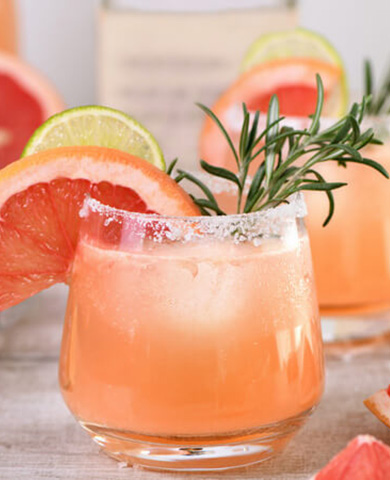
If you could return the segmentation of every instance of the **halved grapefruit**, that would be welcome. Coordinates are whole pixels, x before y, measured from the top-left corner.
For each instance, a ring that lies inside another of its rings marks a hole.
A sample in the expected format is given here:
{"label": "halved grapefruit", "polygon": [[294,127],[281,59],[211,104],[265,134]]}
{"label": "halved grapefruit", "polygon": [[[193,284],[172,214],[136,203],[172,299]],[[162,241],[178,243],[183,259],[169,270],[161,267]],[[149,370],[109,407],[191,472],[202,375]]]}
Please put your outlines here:
{"label": "halved grapefruit", "polygon": [[[237,137],[241,124],[240,117],[241,105],[244,101],[250,111],[260,110],[265,116],[271,96],[275,94],[279,97],[281,115],[298,117],[311,115],[315,111],[317,96],[316,73],[321,76],[324,86],[325,97],[323,115],[331,117],[336,116],[343,110],[343,89],[341,80],[343,75],[343,69],[339,66],[320,60],[309,58],[285,58],[262,63],[243,73],[233,85],[221,96],[212,109],[223,124],[232,138]],[[207,117],[202,130],[200,140],[200,154],[201,158],[215,165],[233,167],[234,165],[224,137],[213,121]]]}
{"label": "halved grapefruit", "polygon": [[146,212],[152,211],[160,214],[190,216],[199,214],[199,210],[180,186],[166,174],[148,162],[120,150],[90,146],[54,148],[19,160],[0,171],[0,255],[1,259],[0,274],[0,311],[9,307],[56,283],[66,281],[72,263],[80,222],[79,211],[87,194],[109,205],[129,211]]}
{"label": "halved grapefruit", "polygon": [[58,112],[64,108],[64,103],[50,83],[39,73],[34,69],[15,56],[1,52],[0,57],[0,168],[16,160],[20,157],[26,142],[39,125],[52,115]]}
{"label": "halved grapefruit", "polygon": [[390,427],[390,386],[386,389],[382,389],[378,391],[365,400],[364,403],[369,410],[380,420],[388,427]]}
{"label": "halved grapefruit", "polygon": [[329,464],[313,477],[312,480],[388,480],[390,477],[390,448],[372,436],[368,435],[359,435],[347,445],[348,446],[332,459]]}

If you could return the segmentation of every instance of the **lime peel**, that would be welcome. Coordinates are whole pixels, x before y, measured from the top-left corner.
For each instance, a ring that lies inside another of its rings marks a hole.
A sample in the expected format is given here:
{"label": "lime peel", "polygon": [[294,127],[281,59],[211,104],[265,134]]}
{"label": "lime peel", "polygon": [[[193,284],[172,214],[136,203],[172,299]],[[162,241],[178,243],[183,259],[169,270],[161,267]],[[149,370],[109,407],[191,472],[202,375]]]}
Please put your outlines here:
{"label": "lime peel", "polygon": [[73,108],[64,111],[51,117],[36,130],[28,142],[22,154],[23,157],[45,150],[62,146],[92,145],[118,149],[144,159],[151,163],[160,169],[165,171],[165,163],[162,151],[152,134],[134,118],[120,111],[107,107],[92,105]]}

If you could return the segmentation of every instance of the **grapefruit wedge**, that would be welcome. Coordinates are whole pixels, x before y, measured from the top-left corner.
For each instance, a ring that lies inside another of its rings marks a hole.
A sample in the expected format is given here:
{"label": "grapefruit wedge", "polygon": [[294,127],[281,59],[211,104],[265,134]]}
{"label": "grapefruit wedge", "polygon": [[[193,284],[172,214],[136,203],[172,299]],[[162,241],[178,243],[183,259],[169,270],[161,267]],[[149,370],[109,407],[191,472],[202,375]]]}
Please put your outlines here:
{"label": "grapefruit wedge", "polygon": [[42,75],[15,56],[0,52],[0,168],[20,158],[21,154],[26,143],[32,134],[46,119],[64,108],[63,102],[53,87]]}
{"label": "grapefruit wedge", "polygon": [[[285,58],[262,63],[243,73],[233,85],[221,96],[212,109],[224,125],[231,137],[237,139],[241,125],[241,106],[244,101],[250,111],[260,110],[265,118],[269,102],[273,94],[278,95],[281,115],[298,117],[311,115],[315,110],[317,97],[316,74],[320,75],[324,84],[325,96],[323,115],[331,117],[340,114],[343,109],[343,89],[341,80],[343,76],[343,69],[339,66],[320,60],[309,58]],[[215,123],[209,117],[205,120],[200,139],[200,154],[201,158],[215,165],[233,167],[233,162],[226,141]]]}
{"label": "grapefruit wedge", "polygon": [[77,240],[80,219],[79,211],[87,194],[111,206],[131,211],[190,216],[199,214],[198,209],[187,194],[166,174],[148,162],[120,150],[90,146],[77,146],[52,149],[18,160],[0,171],[0,255],[2,260],[0,268],[0,311],[16,304],[53,284],[66,281],[71,266]]}
{"label": "grapefruit wedge", "polygon": [[388,480],[390,477],[390,448],[370,435],[360,435],[350,442],[347,447],[331,460],[329,464],[312,478],[312,480]]}
{"label": "grapefruit wedge", "polygon": [[382,389],[372,395],[363,402],[369,410],[380,420],[388,427],[390,427],[390,386],[386,389]]}

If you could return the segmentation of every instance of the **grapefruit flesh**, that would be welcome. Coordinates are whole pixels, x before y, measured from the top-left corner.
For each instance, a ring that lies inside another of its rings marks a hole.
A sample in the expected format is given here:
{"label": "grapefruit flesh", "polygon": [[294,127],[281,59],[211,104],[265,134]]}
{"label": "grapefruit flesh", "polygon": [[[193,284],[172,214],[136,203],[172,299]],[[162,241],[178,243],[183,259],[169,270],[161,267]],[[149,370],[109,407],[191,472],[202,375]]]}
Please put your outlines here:
{"label": "grapefruit flesh", "polygon": [[153,212],[168,215],[179,215],[190,216],[199,214],[198,209],[187,194],[166,174],[146,161],[121,151],[107,148],[85,147],[64,147],[45,151],[17,161],[0,171],[0,254],[2,261],[0,268],[0,311],[13,305],[56,283],[66,281],[70,271],[77,240],[80,222],[79,212],[87,194],[105,204],[126,210],[146,213]]}
{"label": "grapefruit flesh", "polygon": [[387,389],[383,389],[378,391],[365,400],[364,403],[369,410],[380,420],[387,426],[390,427],[390,384]]}
{"label": "grapefruit flesh", "polygon": [[312,480],[388,480],[390,477],[390,448],[370,435],[360,435],[350,442],[347,447],[331,460],[329,464],[312,478]]}
{"label": "grapefruit flesh", "polygon": [[20,157],[26,143],[32,134],[47,118],[63,109],[63,102],[50,84],[37,72],[12,55],[1,53],[0,58],[0,168],[16,160]]}
{"label": "grapefruit flesh", "polygon": [[304,85],[281,85],[273,91],[266,92],[254,97],[247,102],[247,106],[250,111],[260,110],[262,112],[266,112],[270,101],[273,94],[276,94],[283,109],[283,115],[290,116],[306,116],[314,112],[315,106],[316,106],[317,94],[316,88]]}
{"label": "grapefruit flesh", "polygon": [[[281,115],[298,117],[302,116],[306,117],[315,111],[317,96],[316,73],[320,74],[324,85],[324,102],[323,115],[331,117],[339,113],[342,97],[342,80],[343,71],[341,67],[319,60],[308,58],[286,58],[263,63],[242,74],[236,82],[221,96],[212,109],[224,126],[237,145],[239,131],[241,127],[238,114],[244,101],[247,105],[249,111],[259,110],[263,113],[262,117],[264,126],[269,102],[273,93],[278,95]],[[201,134],[199,147],[201,158],[215,165],[234,168],[234,159],[220,130],[210,118],[206,118]]]}

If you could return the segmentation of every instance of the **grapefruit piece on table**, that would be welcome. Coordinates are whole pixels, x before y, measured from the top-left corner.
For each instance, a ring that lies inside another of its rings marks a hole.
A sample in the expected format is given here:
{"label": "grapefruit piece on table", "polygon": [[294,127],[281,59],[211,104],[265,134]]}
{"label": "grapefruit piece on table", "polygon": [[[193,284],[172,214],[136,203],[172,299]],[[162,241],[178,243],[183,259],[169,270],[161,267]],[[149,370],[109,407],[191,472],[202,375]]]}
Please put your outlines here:
{"label": "grapefruit piece on table", "polygon": [[[273,60],[259,64],[241,75],[235,83],[226,91],[222,95],[212,108],[215,115],[219,118],[231,137],[237,141],[241,122],[242,103],[245,102],[249,111],[261,110],[264,122],[269,102],[274,93],[279,97],[280,111],[282,115],[297,117],[306,117],[315,111],[317,96],[316,74],[320,75],[323,82],[325,99],[324,104],[323,115],[330,117],[337,116],[343,111],[344,97],[342,82],[343,71],[341,67],[324,61],[310,58],[288,58]],[[234,163],[226,142],[220,130],[208,116],[204,123],[200,138],[200,154],[201,158],[215,165],[233,167]]]}
{"label": "grapefruit piece on table", "polygon": [[25,144],[37,127],[43,123],[47,118],[63,109],[64,105],[60,97],[50,83],[37,71],[16,57],[5,53],[0,53],[0,168],[18,159],[21,155]]}
{"label": "grapefruit piece on table", "polygon": [[[387,426],[390,427],[390,386],[386,389],[382,389],[372,395],[363,402],[369,410],[380,420]],[[389,479],[390,477],[390,471],[389,473]]]}
{"label": "grapefruit piece on table", "polygon": [[79,212],[87,194],[108,205],[130,211],[190,216],[199,214],[199,210],[181,187],[165,173],[146,161],[119,150],[92,146],[77,146],[52,149],[19,160],[0,170],[0,255],[2,260],[0,268],[0,311],[18,303],[53,284],[66,281],[70,270],[76,245],[80,221]]}
{"label": "grapefruit piece on table", "polygon": [[311,480],[388,480],[390,477],[390,448],[370,435],[359,435],[347,445],[348,446],[332,459],[329,464],[313,477]]}

